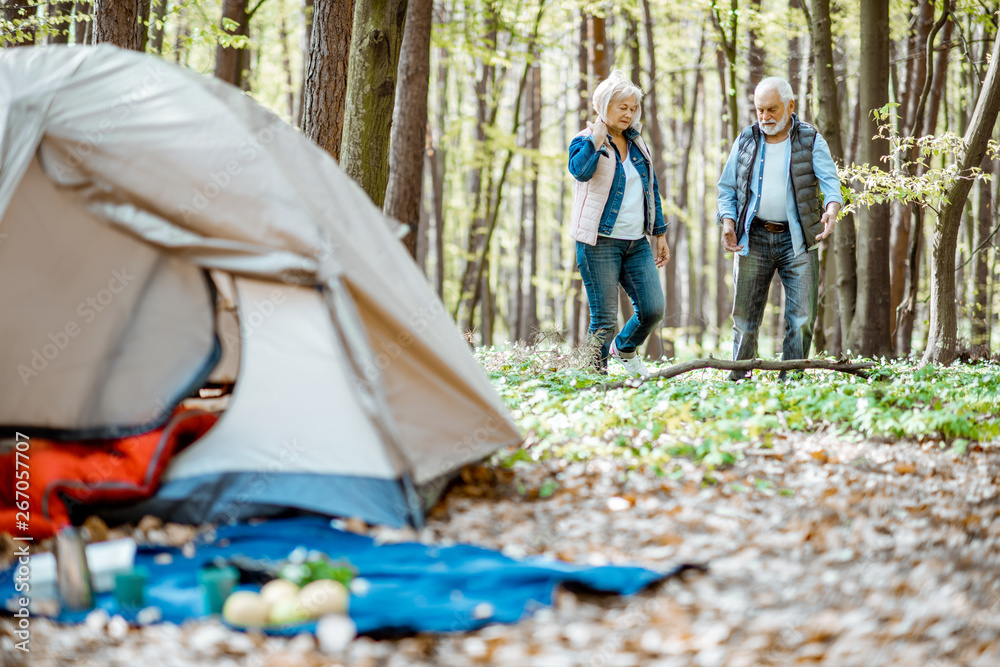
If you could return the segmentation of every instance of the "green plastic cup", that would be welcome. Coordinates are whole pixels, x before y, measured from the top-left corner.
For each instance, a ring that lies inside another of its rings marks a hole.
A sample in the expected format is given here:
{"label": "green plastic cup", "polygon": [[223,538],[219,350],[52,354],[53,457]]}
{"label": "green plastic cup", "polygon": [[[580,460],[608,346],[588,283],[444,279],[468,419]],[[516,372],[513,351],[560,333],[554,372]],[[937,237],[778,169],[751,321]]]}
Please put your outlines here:
{"label": "green plastic cup", "polygon": [[199,585],[203,593],[205,613],[210,614],[217,614],[221,613],[225,600],[232,592],[239,578],[238,570],[231,566],[223,567],[207,567],[198,571],[197,577]]}
{"label": "green plastic cup", "polygon": [[145,590],[149,575],[147,568],[139,566],[125,571],[115,573],[115,583],[114,594],[117,601],[122,607],[143,607],[145,602]]}

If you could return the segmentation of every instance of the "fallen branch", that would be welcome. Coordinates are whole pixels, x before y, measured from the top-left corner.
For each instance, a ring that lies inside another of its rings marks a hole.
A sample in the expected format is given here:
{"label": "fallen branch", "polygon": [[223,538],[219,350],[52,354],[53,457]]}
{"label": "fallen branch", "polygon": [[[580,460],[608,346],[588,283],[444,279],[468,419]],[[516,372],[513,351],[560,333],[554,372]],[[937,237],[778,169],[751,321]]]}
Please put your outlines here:
{"label": "fallen branch", "polygon": [[776,370],[783,371],[812,369],[831,370],[850,374],[865,378],[870,375],[865,371],[876,366],[876,362],[863,362],[833,361],[821,359],[809,359],[777,361],[758,359],[738,361],[709,358],[699,359],[674,365],[651,374],[650,378],[642,379],[637,378],[609,384],[595,385],[591,388],[607,390],[625,387],[636,388],[648,380],[669,378],[699,369],[740,370],[744,371],[759,370]]}

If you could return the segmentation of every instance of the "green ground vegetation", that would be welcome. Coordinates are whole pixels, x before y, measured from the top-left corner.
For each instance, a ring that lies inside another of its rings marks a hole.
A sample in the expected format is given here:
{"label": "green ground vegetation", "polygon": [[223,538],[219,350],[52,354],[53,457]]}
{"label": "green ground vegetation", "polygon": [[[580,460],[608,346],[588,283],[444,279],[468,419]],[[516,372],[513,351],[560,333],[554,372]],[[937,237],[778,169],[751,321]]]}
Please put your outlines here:
{"label": "green ground vegetation", "polygon": [[[961,453],[973,442],[991,440],[1000,434],[1000,365],[993,363],[920,368],[905,362],[881,362],[867,379],[830,371],[807,371],[795,379],[779,383],[777,372],[755,372],[752,382],[735,384],[727,380],[725,371],[703,370],[667,379],[653,379],[637,387],[603,390],[600,385],[624,378],[586,371],[579,358],[552,350],[543,352],[517,347],[481,349],[477,356],[527,437],[526,446],[501,456],[500,463],[507,465],[554,456],[577,461],[603,456],[623,457],[633,464],[668,475],[675,471],[674,460],[682,456],[709,470],[734,463],[747,447],[768,448],[778,435],[824,433],[859,439],[932,441]],[[653,370],[667,365],[650,365]]]}

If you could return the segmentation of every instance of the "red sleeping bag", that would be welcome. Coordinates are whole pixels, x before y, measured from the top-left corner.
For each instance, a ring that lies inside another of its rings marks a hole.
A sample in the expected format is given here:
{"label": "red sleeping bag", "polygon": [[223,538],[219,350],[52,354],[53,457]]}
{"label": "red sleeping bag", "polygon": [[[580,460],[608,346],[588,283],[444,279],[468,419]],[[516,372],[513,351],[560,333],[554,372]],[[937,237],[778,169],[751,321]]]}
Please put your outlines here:
{"label": "red sleeping bag", "polygon": [[42,540],[54,535],[55,531],[71,523],[67,502],[85,504],[141,500],[152,495],[173,453],[201,437],[214,425],[219,415],[198,410],[179,410],[160,428],[142,434],[116,439],[73,441],[55,441],[33,438],[27,439],[28,447],[0,457],[0,532]]}

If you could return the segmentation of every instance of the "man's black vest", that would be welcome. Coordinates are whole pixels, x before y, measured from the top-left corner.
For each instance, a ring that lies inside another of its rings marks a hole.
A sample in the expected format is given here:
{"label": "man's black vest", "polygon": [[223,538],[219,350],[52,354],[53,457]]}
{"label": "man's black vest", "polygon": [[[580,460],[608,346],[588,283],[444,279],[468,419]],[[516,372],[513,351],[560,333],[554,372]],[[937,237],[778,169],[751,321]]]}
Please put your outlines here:
{"label": "man's black vest", "polygon": [[[814,237],[823,230],[821,196],[818,180],[812,166],[814,142],[818,132],[812,125],[802,121],[793,113],[791,117],[792,126],[789,132],[791,144],[790,178],[799,218],[803,231],[806,248],[812,248],[817,242]],[[743,229],[751,195],[751,177],[763,135],[756,122],[743,130],[738,139],[739,146],[736,179],[737,207],[738,212],[737,229]]]}

